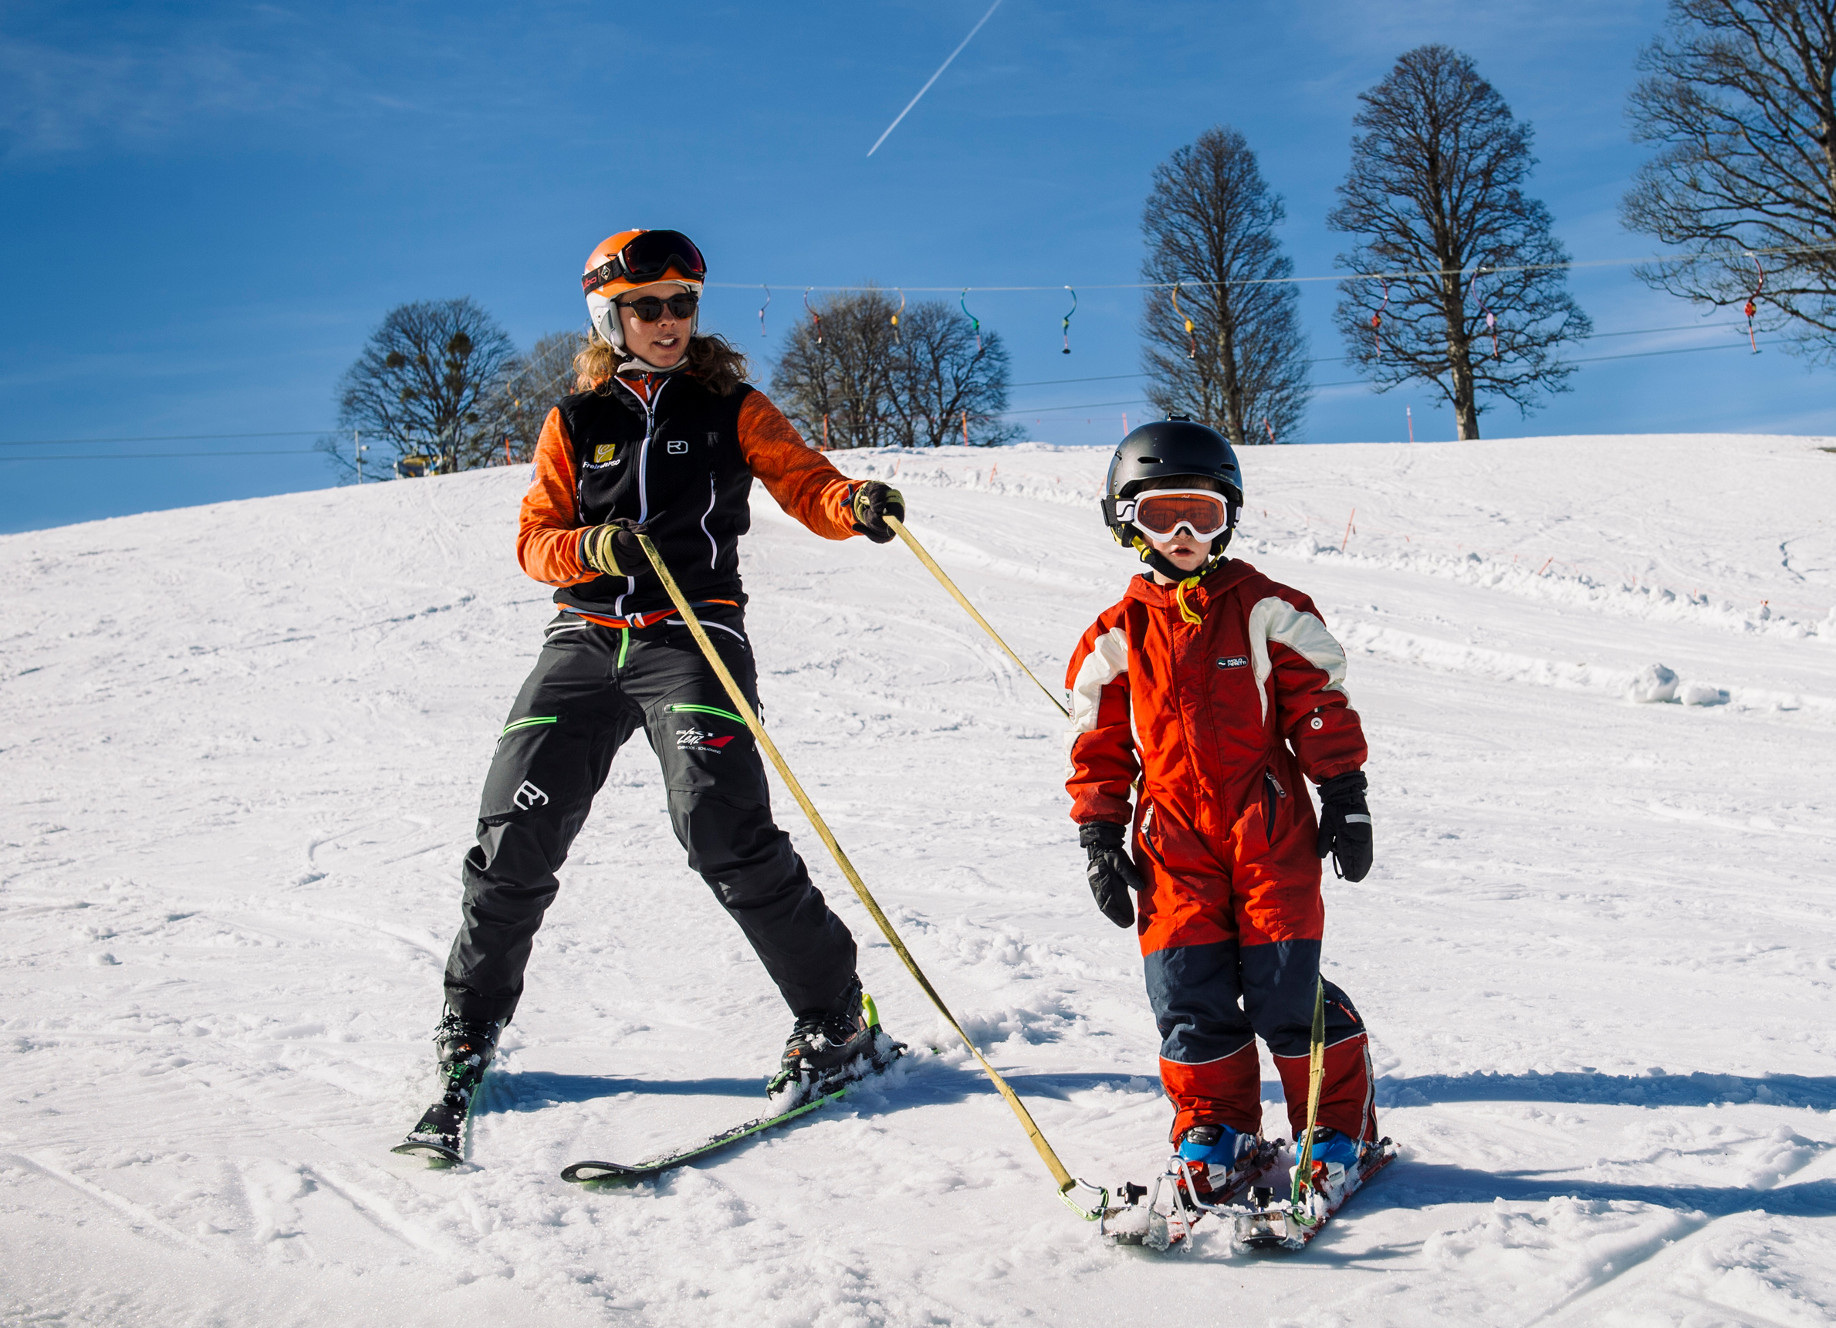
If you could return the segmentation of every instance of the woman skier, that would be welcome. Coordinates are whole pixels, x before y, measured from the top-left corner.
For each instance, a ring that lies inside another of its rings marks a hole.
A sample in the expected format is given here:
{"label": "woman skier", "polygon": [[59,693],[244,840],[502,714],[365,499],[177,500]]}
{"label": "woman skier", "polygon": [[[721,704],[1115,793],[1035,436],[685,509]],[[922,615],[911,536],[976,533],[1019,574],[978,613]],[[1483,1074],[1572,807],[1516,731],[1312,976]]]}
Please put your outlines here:
{"label": "woman skier", "polygon": [[517,557],[528,576],[552,586],[559,611],[502,732],[484,785],[475,845],[463,861],[462,919],[445,971],[446,1008],[436,1038],[445,1093],[401,1148],[455,1158],[471,1098],[518,1003],[534,936],[559,887],[556,876],[618,749],[641,727],[663,770],[672,827],[696,869],[744,933],[795,1017],[773,1090],[789,1084],[800,1099],[874,1054],[876,1029],[864,1018],[854,939],[827,904],[771,813],[761,754],[679,616],[636,538],[646,534],[716,642],[724,662],[757,707],[755,666],[745,629],[737,539],[749,529],[748,496],[755,478],[786,512],[823,538],[892,540],[886,516],[904,517],[901,494],[880,482],[851,482],[808,445],[766,397],[744,381],[745,358],[721,338],[695,330],[706,262],[689,238],[672,230],[626,230],[595,247],[581,276],[594,334],[576,361],[579,389],[549,412],[537,444],[533,481],[522,502]]}

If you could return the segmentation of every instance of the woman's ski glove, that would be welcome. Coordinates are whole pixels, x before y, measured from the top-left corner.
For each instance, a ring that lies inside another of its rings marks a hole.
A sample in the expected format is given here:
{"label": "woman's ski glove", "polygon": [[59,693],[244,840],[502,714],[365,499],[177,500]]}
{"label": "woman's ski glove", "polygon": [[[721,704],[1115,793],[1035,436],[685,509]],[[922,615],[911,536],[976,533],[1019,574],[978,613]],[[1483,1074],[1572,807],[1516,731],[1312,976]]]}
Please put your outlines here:
{"label": "woman's ski glove", "polygon": [[902,495],[898,490],[878,481],[865,481],[856,485],[852,494],[851,503],[854,520],[851,528],[876,543],[887,543],[896,536],[884,519],[889,515],[903,522],[905,513]]}
{"label": "woman's ski glove", "polygon": [[1129,891],[1143,891],[1145,884],[1124,848],[1125,826],[1114,823],[1094,822],[1080,826],[1079,842],[1088,852],[1087,878],[1098,907],[1109,920],[1119,927],[1129,927],[1135,923],[1135,912]]}
{"label": "woman's ski glove", "polygon": [[637,577],[651,574],[653,569],[637,538],[639,533],[645,533],[645,526],[628,518],[621,518],[588,528],[582,538],[580,548],[581,559],[592,569],[604,575],[619,577]]}
{"label": "woman's ski glove", "polygon": [[1373,829],[1365,794],[1368,785],[1363,771],[1354,771],[1332,777],[1320,783],[1320,826],[1316,848],[1319,858],[1333,854],[1336,872],[1346,880],[1358,883],[1369,873],[1373,860]]}

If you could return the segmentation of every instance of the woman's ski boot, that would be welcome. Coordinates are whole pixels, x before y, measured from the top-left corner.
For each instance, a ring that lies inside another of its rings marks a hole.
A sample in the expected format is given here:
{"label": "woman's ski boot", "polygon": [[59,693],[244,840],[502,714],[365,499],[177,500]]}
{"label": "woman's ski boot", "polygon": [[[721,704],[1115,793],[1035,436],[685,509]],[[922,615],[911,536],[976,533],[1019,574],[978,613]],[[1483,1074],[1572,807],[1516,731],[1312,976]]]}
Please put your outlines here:
{"label": "woman's ski boot", "polygon": [[775,1107],[784,1111],[830,1093],[848,1083],[885,1070],[905,1048],[881,1031],[876,1008],[856,978],[834,1010],[799,1015],[786,1045],[779,1070],[768,1083],[767,1092]]}
{"label": "woman's ski boot", "polygon": [[465,1020],[449,1008],[445,1012],[434,1038],[439,1052],[438,1072],[446,1088],[440,1100],[427,1109],[416,1126],[393,1152],[424,1155],[435,1161],[454,1163],[463,1162],[462,1137],[474,1096],[494,1056],[503,1021]]}

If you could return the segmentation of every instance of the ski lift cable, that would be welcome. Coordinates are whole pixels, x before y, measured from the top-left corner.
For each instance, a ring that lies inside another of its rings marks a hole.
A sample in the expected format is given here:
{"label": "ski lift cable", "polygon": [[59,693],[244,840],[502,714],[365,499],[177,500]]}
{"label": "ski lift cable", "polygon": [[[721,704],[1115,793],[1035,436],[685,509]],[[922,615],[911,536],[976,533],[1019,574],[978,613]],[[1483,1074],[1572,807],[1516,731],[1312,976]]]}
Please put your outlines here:
{"label": "ski lift cable", "polygon": [[[1207,281],[1185,278],[1174,281],[1117,283],[1079,282],[1079,290],[1172,290],[1177,287],[1205,288],[1357,281],[1391,281],[1464,275],[1464,267],[1457,269],[1404,269],[1293,277],[1232,279],[1224,281]],[[1698,261],[1699,255],[1657,255],[1640,257],[1523,264],[1485,264],[1487,274],[1634,266],[1644,264],[1675,264]],[[1013,284],[991,285],[903,286],[904,290],[920,293],[1016,293],[1060,291],[1068,288],[1061,283],[1048,285]],[[1732,251],[1749,258],[1836,251],[1836,243],[1782,246]],[[765,282],[706,282],[707,288],[763,290]],[[865,285],[813,285],[806,287],[807,291],[854,292],[874,289]]]}

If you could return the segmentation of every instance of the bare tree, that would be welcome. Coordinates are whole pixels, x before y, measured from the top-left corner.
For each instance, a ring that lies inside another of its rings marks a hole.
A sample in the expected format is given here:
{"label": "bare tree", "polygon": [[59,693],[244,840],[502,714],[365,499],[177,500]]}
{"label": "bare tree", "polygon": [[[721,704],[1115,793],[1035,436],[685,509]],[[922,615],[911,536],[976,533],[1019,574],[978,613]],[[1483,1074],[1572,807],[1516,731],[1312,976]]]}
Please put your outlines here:
{"label": "bare tree", "polygon": [[1335,318],[1352,361],[1383,391],[1414,379],[1432,383],[1453,406],[1459,438],[1478,438],[1482,396],[1503,397],[1527,415],[1543,394],[1567,390],[1574,367],[1558,358],[1563,345],[1590,335],[1592,323],[1566,291],[1566,251],[1552,233],[1548,209],[1521,191],[1533,164],[1531,126],[1515,120],[1509,108],[1468,57],[1435,43],[1406,52],[1383,81],[1360,96],[1350,169],[1328,224],[1363,241],[1336,261],[1342,268],[1375,275],[1343,281]]}
{"label": "bare tree", "polygon": [[513,343],[489,314],[468,298],[408,303],[390,311],[340,382],[338,433],[319,444],[341,468],[349,468],[348,445],[352,430],[360,432],[378,468],[413,457],[433,457],[432,470],[448,471],[473,468],[500,456],[504,428],[496,407],[514,351]]}
{"label": "bare tree", "polygon": [[1789,327],[1798,351],[1823,362],[1836,361],[1836,4],[1833,0],[1671,0],[1668,38],[1660,38],[1641,55],[1647,74],[1631,95],[1630,112],[1638,139],[1662,146],[1659,154],[1641,168],[1621,207],[1626,226],[1686,250],[1680,258],[1635,270],[1648,285],[1712,307],[1741,306],[1751,298],[1758,311],[1776,310],[1770,323]]}
{"label": "bare tree", "polygon": [[1221,429],[1234,445],[1294,439],[1308,399],[1306,342],[1300,326],[1297,288],[1289,281],[1293,268],[1274,233],[1286,214],[1280,197],[1270,191],[1241,132],[1219,126],[1208,130],[1156,168],[1141,224],[1148,251],[1141,271],[1145,281],[1160,284],[1147,292],[1142,320],[1149,400],[1164,413],[1182,412]]}
{"label": "bare tree", "polygon": [[973,446],[993,446],[1013,441],[1025,431],[1005,420],[1010,372],[1008,355],[998,332],[978,329],[970,318],[943,301],[924,301],[912,307],[900,320],[900,339],[891,377],[889,412],[894,418],[897,442],[905,447],[933,447],[966,441]]}
{"label": "bare tree", "polygon": [[872,289],[828,295],[813,306],[815,314],[792,327],[771,379],[774,401],[808,438],[827,448],[882,447],[896,442],[887,407],[892,360],[896,349],[892,319],[897,308],[882,291]]}
{"label": "bare tree", "polygon": [[978,445],[1009,441],[1021,431],[1004,423],[1009,361],[997,333],[977,331],[969,319],[940,300],[916,304],[893,322],[897,307],[882,290],[871,289],[828,296],[789,333],[771,378],[773,399],[804,435],[825,448],[932,446],[968,439]]}
{"label": "bare tree", "polygon": [[559,331],[540,337],[526,354],[517,356],[506,368],[503,381],[488,408],[500,431],[508,438],[511,455],[518,460],[531,459],[543,424],[550,411],[562,398],[577,391],[574,358],[587,342],[584,331]]}

